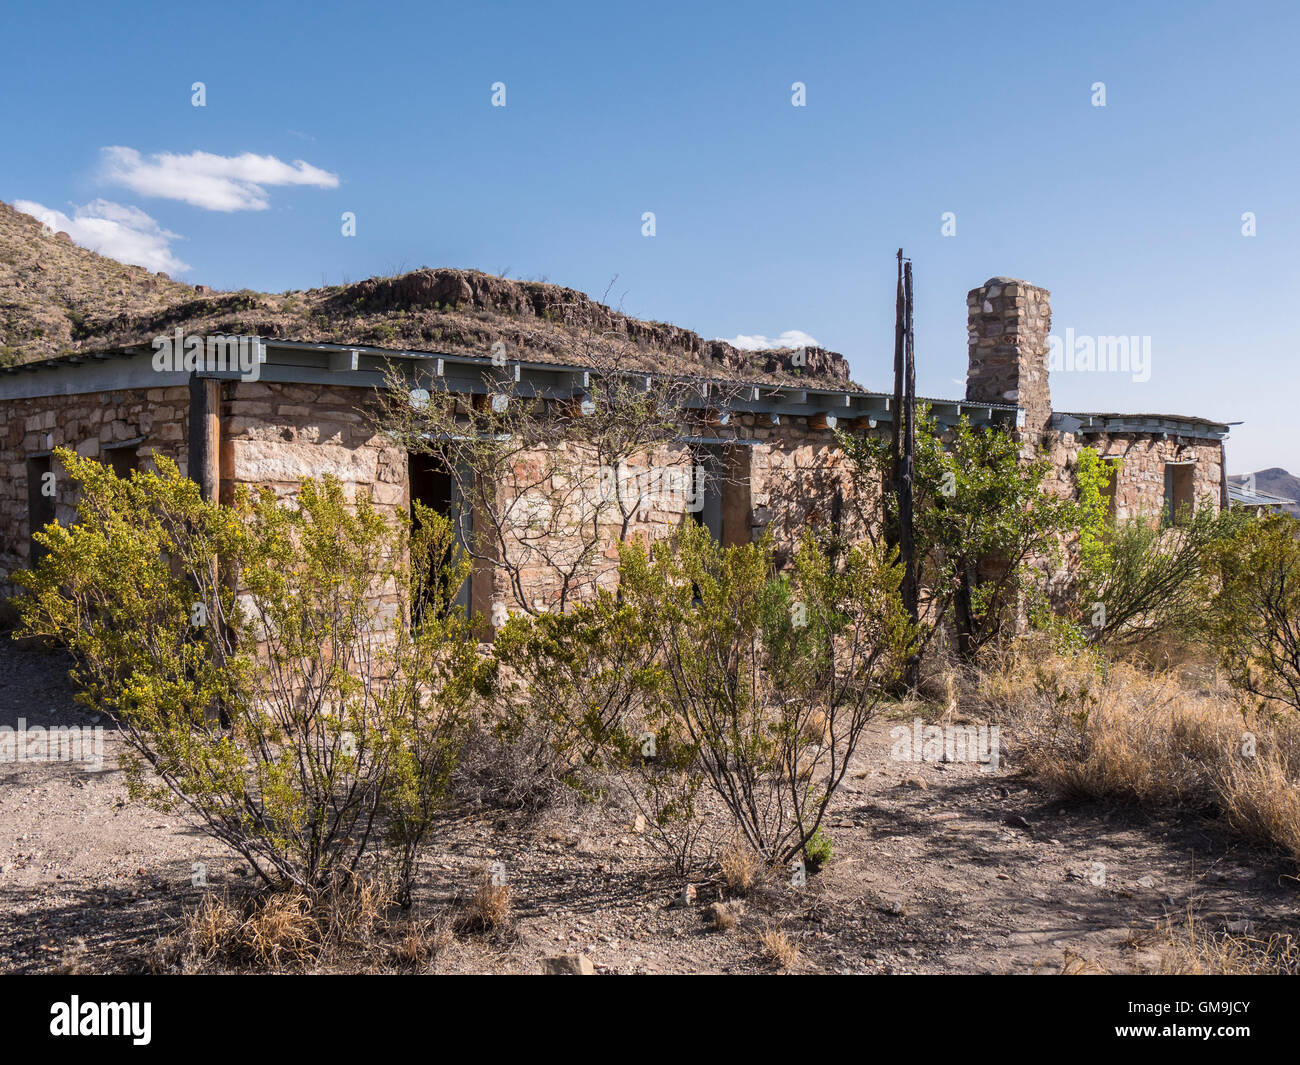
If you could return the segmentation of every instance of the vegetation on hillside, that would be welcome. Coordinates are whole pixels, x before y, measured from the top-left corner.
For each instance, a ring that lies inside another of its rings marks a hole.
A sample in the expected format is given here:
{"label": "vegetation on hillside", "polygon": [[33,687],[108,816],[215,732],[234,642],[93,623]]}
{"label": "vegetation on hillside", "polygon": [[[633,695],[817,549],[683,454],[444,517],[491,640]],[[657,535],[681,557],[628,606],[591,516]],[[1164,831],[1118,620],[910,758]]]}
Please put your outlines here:
{"label": "vegetation on hillside", "polygon": [[43,231],[37,220],[0,202],[0,366],[151,341],[178,328],[197,335],[232,334],[487,356],[500,344],[508,358],[583,365],[585,353],[597,342],[617,355],[622,370],[659,371],[838,387],[849,386],[848,366],[841,355],[820,349],[749,352],[665,323],[642,321],[573,290],[542,281],[512,280],[473,270],[428,268],[357,282],[275,294],[250,291],[218,292],[181,283],[73,245],[66,237]]}

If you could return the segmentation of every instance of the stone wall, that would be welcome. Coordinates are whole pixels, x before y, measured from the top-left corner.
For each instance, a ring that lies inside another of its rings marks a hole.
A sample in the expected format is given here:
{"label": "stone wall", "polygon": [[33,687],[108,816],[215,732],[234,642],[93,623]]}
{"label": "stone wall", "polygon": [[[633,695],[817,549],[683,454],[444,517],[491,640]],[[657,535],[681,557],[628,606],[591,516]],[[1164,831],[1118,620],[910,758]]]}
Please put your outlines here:
{"label": "stone wall", "polygon": [[[854,485],[852,471],[831,430],[812,428],[805,418],[783,418],[778,426],[753,429],[755,443],[750,471],[754,509],[752,518],[754,539],[770,528],[778,550],[787,551],[796,547],[805,527],[823,533],[837,524],[848,530],[856,512],[852,504]],[[860,426],[852,431],[883,432]]]}
{"label": "stone wall", "polygon": [[[229,384],[223,401],[222,498],[229,501],[237,484],[268,487],[287,497],[305,477],[332,474],[345,484],[368,490],[371,501],[382,509],[405,512],[410,502],[406,454],[369,430],[360,390],[339,386],[290,385],[262,382]],[[852,479],[830,429],[811,428],[806,418],[783,418],[776,424],[763,415],[743,414],[715,434],[728,461],[720,475],[727,540],[755,540],[769,526],[779,547],[792,550],[805,527],[825,528],[835,520],[851,520]],[[524,596],[533,607],[550,608],[559,598],[561,577],[529,540],[528,525],[544,506],[570,489],[547,478],[532,484],[553,465],[595,488],[601,473],[580,455],[570,454],[558,463],[522,455],[513,483],[531,485],[528,492],[512,498],[510,485],[502,487],[502,510],[516,515],[520,531],[508,537],[507,558],[520,573]],[[671,445],[633,461],[623,475],[633,487],[651,475],[669,481],[669,488],[648,492],[643,505],[634,507],[625,532],[653,541],[666,536],[691,516],[690,487],[694,458],[686,445]],[[617,506],[604,507],[593,566],[575,582],[580,594],[598,583],[612,588],[616,578],[618,541],[623,532],[623,515]],[[478,566],[475,577],[473,607],[489,617],[496,602],[516,610],[520,604],[506,567]],[[563,564],[563,546],[547,548]],[[560,519],[576,523],[583,517],[577,511]]]}
{"label": "stone wall", "polygon": [[351,490],[363,489],[378,508],[396,512],[409,506],[406,454],[369,429],[369,419],[363,407],[367,393],[354,387],[230,381],[223,389],[220,470],[222,502],[231,502],[236,484],[271,488],[279,496],[292,495],[305,478],[332,475]]}
{"label": "stone wall", "polygon": [[[140,466],[147,469],[154,454],[168,455],[185,473],[188,451],[188,387],[170,387],[8,400],[0,404],[0,482],[0,596],[14,593],[7,575],[29,565],[29,535],[28,458],[33,454],[68,446],[84,457],[104,460],[106,445],[142,438],[137,451]],[[75,488],[56,462],[51,462],[56,484],[55,513],[60,522],[69,523],[75,518]]]}
{"label": "stone wall", "polygon": [[1075,492],[1075,472],[1079,451],[1090,446],[1104,459],[1120,459],[1114,490],[1114,520],[1121,522],[1140,517],[1158,517],[1164,506],[1165,464],[1191,465],[1191,494],[1197,506],[1208,503],[1217,510],[1220,506],[1223,469],[1223,447],[1220,441],[1130,433],[1077,435],[1066,433],[1048,432],[1044,438],[1044,447],[1052,466],[1045,486],[1059,494],[1072,496]]}
{"label": "stone wall", "polygon": [[[349,386],[227,381],[221,391],[220,498],[229,503],[237,485],[268,486],[283,498],[293,494],[304,478],[331,474],[391,514],[406,513],[410,500],[407,455],[370,429],[366,390]],[[711,432],[724,456],[721,529],[728,543],[756,539],[769,529],[783,556],[793,550],[805,528],[824,531],[837,524],[852,536],[866,531],[854,528],[853,477],[832,431],[802,417],[741,413]],[[158,452],[175,458],[184,472],[187,452],[188,389],[170,388],[9,401],[0,405],[0,461],[9,476],[0,481],[0,577],[28,563],[27,456],[68,444],[84,455],[102,457],[104,444],[140,437],[139,456],[142,467]],[[1221,443],[1146,434],[1076,435],[1046,431],[1025,447],[1043,446],[1054,465],[1047,486],[1062,494],[1074,494],[1074,465],[1080,448],[1093,445],[1103,457],[1123,458],[1116,494],[1115,519],[1161,512],[1165,463],[1191,463],[1193,495],[1218,502],[1223,467]],[[1018,374],[1047,329],[1046,292],[1018,283],[990,284],[974,292],[995,305],[991,314],[1016,321],[1015,332],[989,332],[982,350],[993,353],[972,371],[972,388],[997,391],[1013,354]],[[668,535],[691,516],[687,492],[655,494],[631,516],[626,533],[654,540]],[[544,608],[554,605],[560,588],[554,569],[521,538],[510,549],[523,570],[525,601]],[[496,603],[515,610],[519,602],[505,569],[480,561],[475,568],[472,608],[490,618]],[[586,583],[614,584],[622,515],[611,510],[601,526],[596,562]],[[688,484],[696,457],[686,445],[673,444],[633,464],[632,473],[673,471]],[[59,482],[57,517],[71,520],[73,497],[66,479]],[[543,483],[518,504],[520,515],[544,501],[556,485]],[[861,418],[852,430],[884,436],[888,426],[870,427]],[[559,470],[579,468],[582,458],[563,455]],[[1008,397],[990,394],[975,398],[1001,402]],[[1039,399],[1046,402],[1045,378]]]}

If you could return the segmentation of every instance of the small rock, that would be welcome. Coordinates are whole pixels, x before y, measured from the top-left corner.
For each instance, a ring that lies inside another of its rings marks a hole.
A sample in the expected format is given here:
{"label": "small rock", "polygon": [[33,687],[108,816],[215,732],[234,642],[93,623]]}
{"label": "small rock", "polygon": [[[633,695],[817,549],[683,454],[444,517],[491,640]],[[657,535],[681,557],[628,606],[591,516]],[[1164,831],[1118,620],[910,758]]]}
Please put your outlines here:
{"label": "small rock", "polygon": [[687,884],[671,904],[673,908],[687,908],[695,904],[697,892],[696,887],[692,884]]}

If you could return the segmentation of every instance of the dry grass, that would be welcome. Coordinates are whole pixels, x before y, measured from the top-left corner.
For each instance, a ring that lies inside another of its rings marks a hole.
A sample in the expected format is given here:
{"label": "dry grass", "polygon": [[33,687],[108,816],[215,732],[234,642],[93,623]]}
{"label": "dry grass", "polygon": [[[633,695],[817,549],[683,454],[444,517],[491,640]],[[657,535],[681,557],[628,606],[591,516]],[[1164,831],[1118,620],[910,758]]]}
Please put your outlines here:
{"label": "dry grass", "polygon": [[468,932],[494,932],[508,929],[512,921],[511,893],[508,884],[495,882],[491,873],[485,873],[473,895],[469,899],[459,920],[459,929]]}
{"label": "dry grass", "polygon": [[[1067,948],[1063,953],[1063,958],[1059,975],[1108,975],[1108,971],[1094,960]],[[1040,966],[1036,966],[1034,971],[1038,971]]]}
{"label": "dry grass", "polygon": [[1252,841],[1279,848],[1300,862],[1300,790],[1297,786],[1296,760],[1294,754],[1286,756],[1274,752],[1245,763],[1232,763],[1227,768],[1221,786],[1224,797],[1224,818],[1234,830]]}
{"label": "dry grass", "polygon": [[723,849],[719,857],[720,869],[728,892],[734,895],[744,896],[750,892],[756,884],[763,866],[760,858],[748,844],[742,841],[734,841]]}
{"label": "dry grass", "polygon": [[727,902],[715,901],[706,908],[704,916],[712,930],[720,932],[730,931],[737,927],[743,904],[737,900]]}
{"label": "dry grass", "polygon": [[454,935],[447,921],[438,919],[411,922],[404,933],[394,940],[389,949],[389,957],[394,966],[402,970],[417,972],[427,969],[434,960],[454,942]]}
{"label": "dry grass", "polygon": [[363,877],[343,879],[325,890],[310,893],[298,890],[264,892],[239,899],[226,894],[209,893],[183,917],[179,930],[159,940],[144,963],[153,972],[201,972],[215,964],[253,967],[265,971],[299,971],[354,960],[388,956],[398,967],[409,968],[426,963],[448,943],[447,931],[435,921],[415,922],[390,916],[395,908],[387,886]]}
{"label": "dry grass", "polygon": [[773,926],[766,929],[758,936],[766,959],[779,968],[788,971],[797,966],[801,959],[801,954],[797,945],[785,931]]}
{"label": "dry grass", "polygon": [[235,953],[245,955],[260,966],[274,969],[309,965],[320,955],[324,940],[320,918],[313,911],[311,901],[304,894],[271,894],[237,925],[233,927]]}
{"label": "dry grass", "polygon": [[1159,973],[1169,975],[1300,975],[1300,945],[1290,935],[1273,935],[1266,939],[1249,935],[1233,935],[1227,932],[1208,929],[1196,914],[1194,908],[1189,908],[1185,922],[1168,921],[1161,929],[1164,938]]}
{"label": "dry grass", "polygon": [[804,720],[800,729],[801,736],[805,741],[824,746],[830,738],[830,732],[829,719],[823,711],[813,709]]}
{"label": "dry grass", "polygon": [[1286,716],[1267,715],[1243,704],[1209,671],[1181,667],[1157,673],[1126,662],[1100,663],[1085,656],[1074,658],[1026,653],[1003,662],[976,681],[979,699],[1009,727],[1019,766],[1040,783],[1063,797],[1100,799],[1215,810],[1238,835],[1280,850],[1300,862],[1300,723]]}

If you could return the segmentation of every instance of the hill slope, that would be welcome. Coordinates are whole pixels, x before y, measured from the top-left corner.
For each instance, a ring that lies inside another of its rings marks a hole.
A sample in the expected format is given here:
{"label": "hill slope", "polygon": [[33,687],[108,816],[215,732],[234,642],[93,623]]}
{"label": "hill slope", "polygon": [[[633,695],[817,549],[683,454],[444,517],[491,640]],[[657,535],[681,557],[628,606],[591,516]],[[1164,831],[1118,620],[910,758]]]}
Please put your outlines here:
{"label": "hill slope", "polygon": [[0,365],[143,342],[179,327],[196,334],[222,333],[487,355],[496,341],[504,342],[512,358],[581,364],[598,360],[632,370],[696,373],[775,382],[851,387],[847,364],[841,355],[818,348],[749,352],[668,324],[636,320],[571,289],[538,282],[511,281],[468,269],[424,269],[390,278],[374,278],[349,285],[274,294],[249,291],[215,293],[123,264],[72,244],[66,234],[46,234],[38,221],[0,202]]}
{"label": "hill slope", "polygon": [[194,287],[169,280],[138,266],[129,266],[73,245],[67,234],[47,233],[36,219],[0,202],[0,364],[45,358],[78,349],[102,335],[107,321],[123,316],[149,315],[194,295]]}

